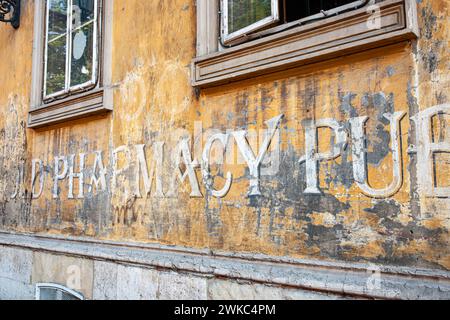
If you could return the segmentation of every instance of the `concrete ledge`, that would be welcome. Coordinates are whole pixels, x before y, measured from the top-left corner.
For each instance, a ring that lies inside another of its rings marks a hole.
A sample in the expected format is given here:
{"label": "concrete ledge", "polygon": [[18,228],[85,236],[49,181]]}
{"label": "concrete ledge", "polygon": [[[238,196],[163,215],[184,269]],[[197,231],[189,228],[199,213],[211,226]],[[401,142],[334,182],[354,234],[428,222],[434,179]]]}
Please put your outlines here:
{"label": "concrete ledge", "polygon": [[236,254],[224,252],[147,244],[138,244],[95,240],[83,238],[69,238],[0,232],[0,246],[11,247],[78,257],[100,261],[105,261],[149,268],[169,270],[181,273],[190,273],[213,278],[220,278],[266,284],[356,298],[407,299],[450,299],[450,272],[436,270],[418,269],[350,263],[338,263],[247,254]]}

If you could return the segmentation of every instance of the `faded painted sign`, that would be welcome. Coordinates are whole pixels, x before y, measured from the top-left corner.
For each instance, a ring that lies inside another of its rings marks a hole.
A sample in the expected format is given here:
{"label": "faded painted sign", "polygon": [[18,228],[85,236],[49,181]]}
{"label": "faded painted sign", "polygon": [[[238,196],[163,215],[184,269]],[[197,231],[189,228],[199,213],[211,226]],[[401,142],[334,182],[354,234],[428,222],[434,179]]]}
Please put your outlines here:
{"label": "faded painted sign", "polygon": [[[233,139],[244,160],[249,172],[248,178],[249,182],[248,196],[261,196],[260,183],[261,170],[264,160],[268,160],[273,165],[280,163],[280,142],[275,138],[285,115],[280,115],[266,122],[267,128],[263,131],[261,144],[258,150],[253,149],[248,140],[249,133],[245,130],[214,133],[209,136],[200,156],[193,155],[191,137],[181,139],[173,150],[169,151],[169,157],[165,157],[165,144],[162,140],[150,146],[143,144],[131,146],[120,146],[112,151],[112,168],[107,168],[103,157],[104,151],[94,151],[94,162],[90,176],[85,175],[87,154],[54,155],[52,182],[53,182],[52,195],[55,200],[60,197],[59,187],[63,182],[68,184],[68,199],[84,199],[85,192],[92,193],[97,190],[106,191],[108,182],[112,184],[112,190],[117,189],[118,178],[131,168],[135,173],[133,196],[140,198],[144,197],[140,186],[143,181],[145,195],[155,197],[177,197],[177,184],[188,181],[191,188],[190,197],[203,197],[196,172],[196,168],[201,168],[203,182],[206,189],[213,197],[221,198],[226,197],[233,184],[232,172],[227,172],[224,186],[220,189],[214,188],[209,163],[222,164],[231,138]],[[349,118],[350,133],[346,128],[345,124],[332,118],[304,121],[305,155],[298,160],[298,165],[306,166],[306,188],[297,192],[307,194],[322,194],[319,184],[319,163],[340,157],[344,149],[351,148],[352,152],[353,178],[363,194],[375,198],[387,198],[395,194],[401,187],[403,182],[402,151],[400,146],[404,143],[400,134],[400,122],[406,117],[406,112],[396,112],[382,115],[389,123],[392,159],[392,182],[383,188],[373,188],[368,180],[368,169],[365,127],[368,116]],[[450,103],[432,107],[421,112],[412,118],[416,126],[416,145],[409,150],[418,154],[419,187],[426,196],[450,197],[450,187],[437,187],[433,180],[433,157],[436,152],[450,152],[450,141],[435,143],[430,135],[433,117],[445,114],[450,115]],[[33,159],[32,164],[32,194],[34,199],[39,198],[44,191],[44,181],[48,178],[44,170],[44,162],[40,159]],[[318,128],[328,128],[334,135],[334,143],[329,145],[327,151],[321,152],[316,147],[321,144],[318,140]],[[169,161],[174,173],[170,181],[163,181],[162,176],[165,161]],[[23,165],[17,175],[17,190],[23,181]],[[266,175],[278,175],[279,165],[275,170],[270,170]],[[149,166],[147,152],[152,152],[153,160]],[[74,194],[74,180],[78,181],[78,193]],[[125,161],[120,165],[119,156],[124,156]],[[211,157],[211,150],[216,146],[215,155]],[[113,172],[109,182],[107,172]],[[16,190],[11,198],[18,196]],[[221,146],[221,152],[217,150],[217,145]],[[184,172],[180,169],[181,164],[185,168]]]}

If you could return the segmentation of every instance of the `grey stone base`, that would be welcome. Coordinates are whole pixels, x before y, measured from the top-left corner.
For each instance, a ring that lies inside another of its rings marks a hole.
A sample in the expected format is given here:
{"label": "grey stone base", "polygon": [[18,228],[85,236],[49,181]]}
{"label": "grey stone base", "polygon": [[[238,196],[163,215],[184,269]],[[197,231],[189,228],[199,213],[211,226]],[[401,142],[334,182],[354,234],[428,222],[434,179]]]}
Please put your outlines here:
{"label": "grey stone base", "polygon": [[75,290],[88,299],[194,299],[337,299],[360,298],[401,299],[450,299],[450,272],[358,264],[334,263],[294,259],[286,257],[272,257],[260,255],[239,254],[154,245],[146,245],[79,239],[4,233],[0,232],[0,299],[34,299],[35,284],[40,283],[55,283]]}

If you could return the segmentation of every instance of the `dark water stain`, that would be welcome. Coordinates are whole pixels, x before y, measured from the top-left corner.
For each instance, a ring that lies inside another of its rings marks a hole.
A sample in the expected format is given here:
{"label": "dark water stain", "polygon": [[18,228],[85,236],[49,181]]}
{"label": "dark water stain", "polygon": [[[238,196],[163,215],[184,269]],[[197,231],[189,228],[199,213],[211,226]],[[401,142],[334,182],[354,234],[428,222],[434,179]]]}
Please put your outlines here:
{"label": "dark water stain", "polygon": [[386,253],[386,259],[393,263],[406,265],[412,261],[419,262],[425,266],[430,266],[429,262],[425,261],[419,253],[415,254],[410,254],[402,256],[396,255],[395,248],[402,246],[406,246],[413,241],[427,241],[438,250],[444,252],[448,251],[447,243],[448,231],[443,228],[429,229],[418,224],[417,220],[410,221],[406,226],[395,220],[401,212],[401,208],[400,204],[392,200],[380,200],[376,202],[372,208],[363,209],[365,212],[372,213],[376,215],[379,219],[379,226],[384,228],[385,232],[383,235],[386,239],[383,243],[383,247]]}
{"label": "dark water stain", "polygon": [[235,115],[236,127],[241,128],[246,128],[248,124],[248,120],[249,116],[248,117],[249,101],[249,93],[247,92],[242,92],[244,93],[239,93],[236,95],[235,102],[235,106],[234,111]]}
{"label": "dark water stain", "polygon": [[434,13],[430,5],[427,6],[422,8],[421,15],[423,20],[422,29],[422,34],[425,38],[429,40],[433,38],[433,34],[435,30],[436,32],[437,26],[437,17]]}
{"label": "dark water stain", "polygon": [[[339,110],[348,118],[353,118],[365,115],[369,116],[369,121],[377,121],[376,127],[374,132],[367,132],[365,143],[368,151],[366,155],[367,163],[378,166],[391,153],[390,144],[390,132],[387,127],[390,123],[383,115],[386,113],[394,113],[394,98],[392,93],[388,97],[383,93],[365,94],[361,97],[360,102],[363,110],[365,110],[364,114],[360,113],[355,104],[358,95],[350,92],[346,93],[339,92],[339,97],[340,101]],[[326,180],[328,184],[332,183],[342,185],[348,190],[354,184],[353,169],[353,163],[349,160],[351,157],[351,142],[350,146],[342,150],[340,158],[341,162],[333,161],[331,165],[331,169]],[[346,131],[350,133],[352,129],[348,121],[341,124]],[[331,144],[335,143],[332,139]]]}
{"label": "dark water stain", "polygon": [[386,69],[386,73],[388,77],[391,77],[395,75],[395,68],[391,66],[388,66]]}
{"label": "dark water stain", "polygon": [[430,50],[422,55],[422,60],[424,64],[425,68],[427,72],[432,73],[437,70],[439,60],[438,56],[437,51],[436,49],[430,49]]}
{"label": "dark water stain", "polygon": [[270,104],[272,103],[274,99],[267,88],[261,88],[260,91],[260,110],[263,111],[264,111],[270,108]]}
{"label": "dark water stain", "polygon": [[[377,215],[379,217],[385,219],[390,219],[392,220],[396,218],[401,212],[401,207],[398,203],[393,200],[381,200],[383,201],[379,201],[371,208],[367,208],[363,210],[366,212],[373,213]],[[401,224],[397,225],[398,226]]]}
{"label": "dark water stain", "polygon": [[289,94],[287,86],[286,80],[284,80],[281,82],[280,95],[280,111],[282,114],[286,114],[288,107],[288,101]]}
{"label": "dark water stain", "polygon": [[109,190],[105,190],[107,191],[102,191],[96,194],[87,194],[85,198],[82,202],[81,207],[78,211],[77,217],[83,224],[86,231],[88,225],[92,225],[95,227],[95,231],[97,235],[101,234],[105,234],[110,231],[108,228],[109,226],[113,225],[113,218],[111,202],[111,194]]}
{"label": "dark water stain", "polygon": [[345,148],[347,149],[342,150],[341,157],[340,156],[341,162],[339,163],[335,161],[331,164],[331,169],[326,179],[327,184],[330,185],[331,183],[344,186],[348,191],[355,182],[353,174],[353,164],[351,160],[350,161],[351,156],[351,152],[350,148]]}
{"label": "dark water stain", "polygon": [[374,133],[370,132],[367,132],[366,145],[368,151],[366,156],[368,164],[379,166],[384,159],[391,153],[390,144],[391,144],[390,131],[385,127],[390,124],[389,120],[382,116],[386,113],[394,114],[394,97],[392,93],[387,97],[384,93],[380,92],[379,93],[371,94],[368,93],[362,96],[361,103],[362,107],[367,111],[369,115],[375,115],[377,123]]}
{"label": "dark water stain", "polygon": [[445,93],[441,91],[442,92],[438,92],[434,95],[436,95],[436,100],[438,105],[447,103],[448,100],[449,102],[449,99],[448,99],[446,94]]}
{"label": "dark water stain", "polygon": [[353,102],[357,95],[353,93],[349,93],[343,94],[344,93],[339,93],[340,104],[339,109],[347,118],[352,118],[357,117],[359,116],[357,108],[352,104],[355,102]]}
{"label": "dark water stain", "polygon": [[[222,244],[223,242],[223,237],[222,226],[223,224],[220,216],[222,209],[222,203],[220,199],[213,199],[212,195],[208,192],[206,192],[204,202],[204,214],[206,218],[206,221],[208,236]],[[219,201],[219,206],[212,207],[210,204],[211,201]]]}
{"label": "dark water stain", "polygon": [[305,112],[310,113],[315,109],[316,103],[316,98],[318,93],[318,89],[317,84],[314,78],[309,78],[305,80],[305,86],[301,93],[301,97],[303,104],[303,108],[307,111]]}
{"label": "dark water stain", "polygon": [[333,257],[334,258],[342,256],[342,247],[338,244],[340,243],[343,232],[345,232],[344,228],[341,224],[337,224],[330,228],[329,227],[314,225],[310,223],[307,226],[305,231],[308,236],[307,240],[304,242],[309,246],[320,246],[320,254],[323,256]]}
{"label": "dark water stain", "polygon": [[[353,165],[350,160],[351,156],[351,147],[346,147],[341,150],[341,156],[340,158],[341,162],[334,161],[331,163],[331,167],[330,171],[327,175],[326,181],[329,186],[332,183],[339,185],[343,185],[347,190],[354,184],[353,169]],[[339,95],[340,103],[339,108],[340,112],[344,114],[348,118],[358,117],[359,116],[357,108],[353,105],[353,101],[358,95],[351,93],[344,94],[340,92]],[[341,124],[346,132],[350,132],[351,130],[350,124],[347,122],[341,123]],[[334,145],[334,137],[333,135],[330,145]]]}
{"label": "dark water stain", "polygon": [[442,46],[446,47],[448,45],[439,41],[434,39],[434,33],[437,29],[437,22],[438,18],[434,13],[431,5],[426,5],[428,6],[422,8],[421,15],[422,19],[421,30],[423,36],[426,41],[426,45],[423,46],[423,51],[419,52],[422,61],[426,71],[429,73],[431,73],[437,70],[439,61],[439,51]]}
{"label": "dark water stain", "polygon": [[[308,226],[306,232],[308,236],[308,245],[320,245],[325,243],[330,250],[330,256],[333,252],[332,247],[338,245],[338,236],[335,235],[343,228],[340,225],[322,230],[324,233],[315,233],[314,227],[310,227],[311,223],[309,215],[313,213],[329,213],[336,215],[350,209],[350,204],[342,202],[333,195],[326,193],[319,195],[308,195],[303,192],[306,186],[305,166],[298,163],[299,156],[296,151],[290,147],[287,151],[282,152],[280,168],[279,172],[274,176],[267,176],[261,177],[261,196],[249,197],[247,206],[254,208],[256,212],[261,212],[261,208],[266,208],[270,213],[270,224],[268,230],[273,237],[274,244],[282,245],[282,239],[276,235],[276,231],[280,229],[287,231],[283,225],[274,225],[275,218],[284,218],[288,209],[293,210],[293,214],[292,218],[297,222],[303,222]],[[261,228],[265,227],[258,225],[256,231],[258,235]],[[320,227],[315,230],[320,231]]]}

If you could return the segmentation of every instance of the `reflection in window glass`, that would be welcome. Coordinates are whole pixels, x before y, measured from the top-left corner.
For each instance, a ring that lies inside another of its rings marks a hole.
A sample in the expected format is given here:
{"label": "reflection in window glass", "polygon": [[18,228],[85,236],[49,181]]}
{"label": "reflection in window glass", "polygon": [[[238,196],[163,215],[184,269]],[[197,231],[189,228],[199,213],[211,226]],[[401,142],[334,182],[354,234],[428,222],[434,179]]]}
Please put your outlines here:
{"label": "reflection in window glass", "polygon": [[47,95],[54,94],[65,90],[66,74],[66,63],[67,41],[67,1],[53,0],[48,0],[48,12],[47,57],[46,91]]}
{"label": "reflection in window glass", "polygon": [[263,19],[271,16],[271,0],[228,0],[228,33],[232,33],[239,30],[251,25]]}
{"label": "reflection in window glass", "polygon": [[66,34],[48,43],[48,54],[46,90],[48,96],[65,90],[66,74],[66,47],[67,39]]}
{"label": "reflection in window glass", "polygon": [[91,22],[95,19],[95,0],[72,0],[72,8],[73,18],[72,22],[74,26],[74,29],[86,23]]}
{"label": "reflection in window glass", "polygon": [[67,30],[67,1],[53,0],[48,0],[49,11],[48,34],[49,41],[53,40],[56,37],[66,34]]}

